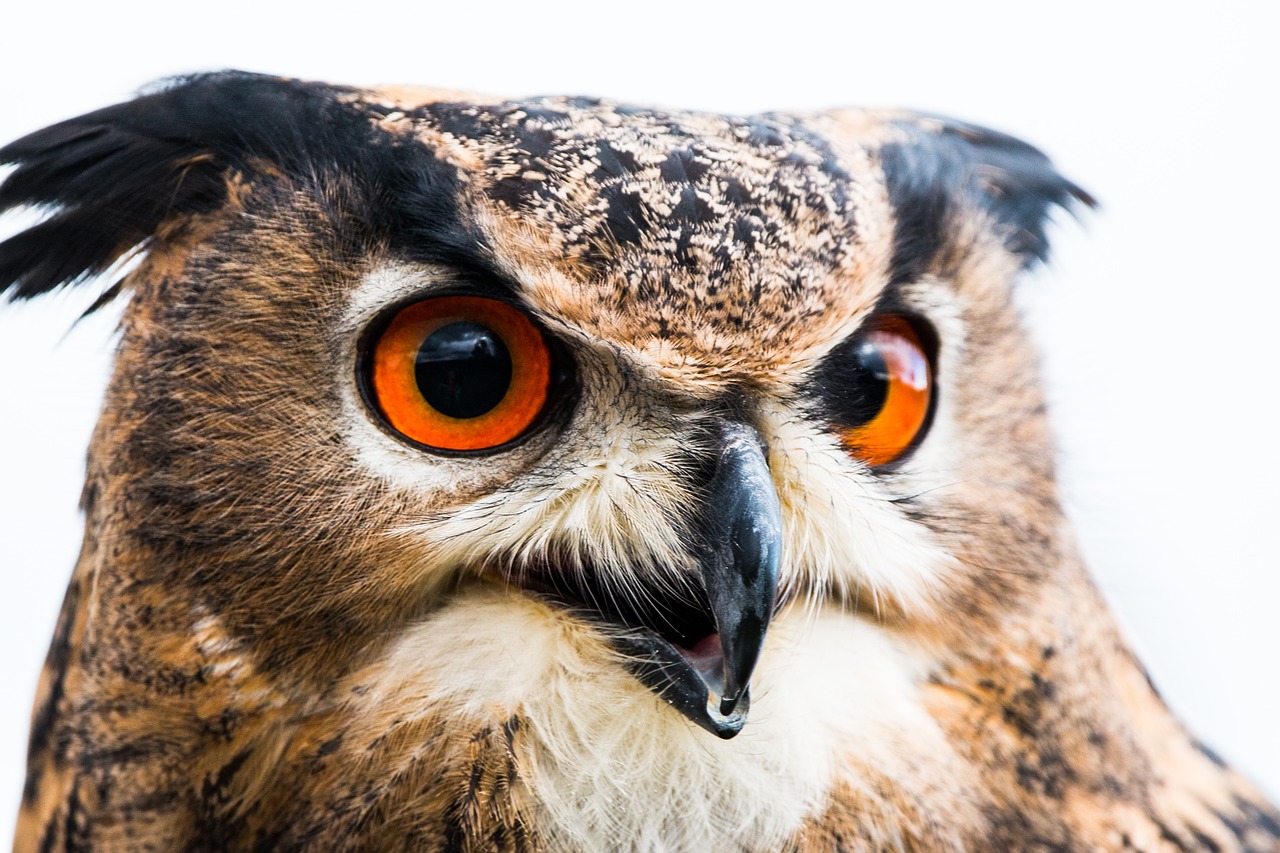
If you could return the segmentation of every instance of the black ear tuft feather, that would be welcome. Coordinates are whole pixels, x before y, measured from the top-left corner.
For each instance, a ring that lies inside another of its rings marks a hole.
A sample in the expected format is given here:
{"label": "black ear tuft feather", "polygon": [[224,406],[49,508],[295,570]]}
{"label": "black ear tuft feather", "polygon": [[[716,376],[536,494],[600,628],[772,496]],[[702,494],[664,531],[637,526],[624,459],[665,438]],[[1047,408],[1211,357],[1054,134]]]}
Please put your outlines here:
{"label": "black ear tuft feather", "polygon": [[26,204],[58,207],[53,216],[0,244],[0,292],[10,289],[11,298],[29,298],[100,272],[151,235],[165,218],[176,214],[205,212],[220,205],[225,191],[218,174],[209,162],[201,163],[200,148],[188,142],[152,139],[121,128],[99,125],[72,127],[61,125],[30,135],[0,150],[0,160],[20,166],[0,188],[0,211]]}
{"label": "black ear tuft feather", "polygon": [[909,280],[920,275],[946,243],[950,216],[965,207],[985,210],[1001,228],[1007,248],[1023,258],[1024,266],[1047,259],[1049,247],[1045,227],[1051,207],[1096,206],[1096,201],[1086,191],[1060,175],[1042,152],[1030,145],[1006,134],[948,119],[922,116],[900,123],[908,139],[883,146],[879,155],[898,222],[892,266],[895,280]]}
{"label": "black ear tuft feather", "polygon": [[258,157],[286,167],[298,167],[301,156],[324,157],[325,130],[355,128],[362,120],[351,111],[344,111],[333,87],[237,72],[222,72],[168,81],[159,91],[45,128],[0,148],[0,163],[18,166],[0,187],[0,213],[26,204],[54,209],[47,219],[0,244],[0,294],[19,299],[31,298],[104,271],[132,249],[147,242],[166,219],[212,211],[225,202],[227,170],[245,170]]}

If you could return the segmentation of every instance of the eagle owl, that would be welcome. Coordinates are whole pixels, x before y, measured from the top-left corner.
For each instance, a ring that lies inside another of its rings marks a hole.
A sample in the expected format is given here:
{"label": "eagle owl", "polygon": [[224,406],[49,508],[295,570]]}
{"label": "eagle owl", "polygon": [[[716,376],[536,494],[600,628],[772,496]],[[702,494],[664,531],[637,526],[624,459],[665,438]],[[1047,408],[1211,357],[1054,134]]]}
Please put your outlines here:
{"label": "eagle owl", "polygon": [[431,89],[358,89],[223,72],[177,80],[137,99],[46,128],[0,150],[14,170],[0,190],[0,208],[46,205],[50,216],[0,245],[0,292],[25,300],[138,259],[98,300],[127,299],[114,373],[87,459],[86,534],[36,697],[17,849],[544,851],[1280,850],[1280,814],[1167,712],[1086,575],[1056,497],[1052,447],[1033,355],[1010,296],[1018,273],[1045,255],[1048,208],[1090,203],[1031,146],[986,129],[921,114],[859,110],[744,116],[662,111],[585,98],[490,99]]}

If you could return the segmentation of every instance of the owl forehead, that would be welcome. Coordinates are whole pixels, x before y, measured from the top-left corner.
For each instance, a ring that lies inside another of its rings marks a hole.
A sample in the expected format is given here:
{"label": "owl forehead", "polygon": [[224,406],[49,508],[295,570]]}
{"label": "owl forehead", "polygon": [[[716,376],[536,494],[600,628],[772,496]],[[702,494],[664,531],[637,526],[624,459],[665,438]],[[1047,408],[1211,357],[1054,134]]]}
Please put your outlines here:
{"label": "owl forehead", "polygon": [[892,215],[882,175],[865,147],[822,131],[825,118],[773,114],[742,117],[659,111],[585,99],[550,98],[492,104],[437,102],[413,111],[417,136],[447,155],[461,171],[489,249],[534,306],[595,336],[616,341],[666,369],[708,374],[779,372],[808,349],[822,346],[871,306],[887,278]]}

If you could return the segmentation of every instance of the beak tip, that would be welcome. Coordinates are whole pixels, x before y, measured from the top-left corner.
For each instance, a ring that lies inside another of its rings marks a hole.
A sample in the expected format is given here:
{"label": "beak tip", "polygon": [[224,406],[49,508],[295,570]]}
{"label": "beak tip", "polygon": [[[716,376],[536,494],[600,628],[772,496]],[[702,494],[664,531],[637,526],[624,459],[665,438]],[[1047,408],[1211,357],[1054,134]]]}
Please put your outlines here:
{"label": "beak tip", "polygon": [[698,721],[701,726],[724,740],[731,739],[741,732],[745,725],[750,708],[749,691],[744,691],[740,696],[731,700],[722,698],[717,705],[709,696],[707,704],[707,717],[705,721]]}

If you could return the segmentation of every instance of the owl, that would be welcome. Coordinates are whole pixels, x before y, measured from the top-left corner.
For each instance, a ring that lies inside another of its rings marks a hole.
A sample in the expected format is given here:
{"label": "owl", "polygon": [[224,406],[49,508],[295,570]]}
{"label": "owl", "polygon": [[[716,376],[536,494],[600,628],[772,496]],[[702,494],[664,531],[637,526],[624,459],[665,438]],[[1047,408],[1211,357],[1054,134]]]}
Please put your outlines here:
{"label": "owl", "polygon": [[427,88],[360,89],[229,72],[172,80],[134,100],[49,127],[0,149],[13,170],[0,190],[0,209],[43,205],[50,215],[0,245],[0,292],[24,300],[116,270],[96,305],[125,302],[113,375],[88,455],[84,540],[37,692],[16,849],[566,851],[1280,851],[1280,813],[1168,712],[1086,574],[1056,492],[1053,448],[1035,358],[1011,297],[1019,273],[1045,257],[1049,209],[1092,203],[1033,147],[994,131],[919,113],[856,110],[743,116],[667,111],[585,98],[496,99]]}

